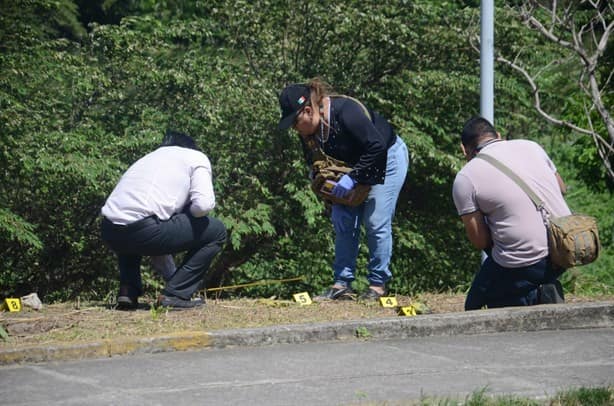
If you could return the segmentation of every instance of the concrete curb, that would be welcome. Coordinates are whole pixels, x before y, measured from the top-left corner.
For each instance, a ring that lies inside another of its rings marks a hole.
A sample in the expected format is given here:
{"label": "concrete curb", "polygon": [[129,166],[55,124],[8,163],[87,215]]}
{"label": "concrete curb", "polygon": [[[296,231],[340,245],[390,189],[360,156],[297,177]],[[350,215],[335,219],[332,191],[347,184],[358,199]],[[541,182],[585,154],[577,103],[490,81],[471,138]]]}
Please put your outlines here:
{"label": "concrete curb", "polygon": [[466,312],[377,319],[371,319],[313,324],[299,324],[247,329],[238,329],[209,332],[187,332],[156,337],[110,340],[103,340],[98,342],[12,349],[0,349],[0,365],[111,357],[123,355],[179,351],[194,349],[273,345],[360,339],[384,339],[438,336],[485,334],[512,331],[532,331],[614,327],[614,302],[595,302],[591,303],[550,305],[496,309]]}

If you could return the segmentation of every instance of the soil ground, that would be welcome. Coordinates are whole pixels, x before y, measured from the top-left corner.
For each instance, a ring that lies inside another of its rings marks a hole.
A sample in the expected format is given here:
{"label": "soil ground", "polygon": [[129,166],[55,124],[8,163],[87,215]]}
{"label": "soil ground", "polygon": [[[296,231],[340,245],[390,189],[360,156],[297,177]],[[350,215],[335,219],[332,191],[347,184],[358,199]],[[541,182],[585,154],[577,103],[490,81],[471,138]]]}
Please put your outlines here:
{"label": "soil ground", "polygon": [[[399,307],[414,305],[425,313],[440,313],[459,312],[463,310],[464,294],[422,294],[414,297],[396,296],[397,307],[384,307],[378,302],[367,303],[351,301],[320,302],[302,306],[295,301],[268,299],[209,299],[204,307],[180,311],[152,307],[153,299],[140,298],[141,304],[136,311],[116,311],[109,304],[92,302],[77,302],[45,305],[38,311],[25,307],[21,312],[0,312],[0,326],[5,333],[0,340],[0,349],[20,348],[36,345],[56,345],[70,343],[90,342],[103,339],[156,336],[186,331],[211,331],[238,328],[248,328],[278,325],[394,317],[399,315]],[[587,297],[567,295],[566,302],[589,302],[614,300],[614,297],[596,296]]]}

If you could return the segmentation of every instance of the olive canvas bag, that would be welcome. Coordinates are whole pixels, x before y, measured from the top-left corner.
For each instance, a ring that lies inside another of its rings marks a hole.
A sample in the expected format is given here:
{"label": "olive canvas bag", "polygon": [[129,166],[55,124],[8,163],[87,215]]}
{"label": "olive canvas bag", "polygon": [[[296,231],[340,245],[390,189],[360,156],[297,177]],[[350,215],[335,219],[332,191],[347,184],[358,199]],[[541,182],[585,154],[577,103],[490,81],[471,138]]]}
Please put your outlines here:
{"label": "olive canvas bag", "polygon": [[[311,152],[313,157],[311,190],[326,203],[337,203],[349,206],[357,206],[364,202],[369,193],[371,186],[366,184],[357,183],[353,189],[344,197],[337,197],[332,194],[332,190],[341,177],[349,172],[353,169],[345,162],[334,158],[326,154],[320,146],[315,136],[311,135],[303,138],[305,144]],[[349,96],[341,95],[334,95],[334,97],[340,97],[350,99],[354,101],[360,106],[367,117],[372,118],[364,105],[357,100]]]}
{"label": "olive canvas bag", "polygon": [[357,183],[347,196],[340,198],[332,194],[332,189],[342,176],[350,172],[352,168],[342,161],[336,159],[324,153],[317,143],[314,136],[304,137],[305,143],[312,153],[314,161],[312,165],[312,174],[311,189],[316,195],[327,203],[337,203],[349,206],[358,206],[366,199],[369,193],[371,186],[366,184]]}
{"label": "olive canvas bag", "polygon": [[591,216],[574,213],[570,215],[555,217],[551,216],[545,208],[543,200],[516,174],[508,167],[490,155],[480,153],[475,156],[490,163],[514,181],[529,197],[541,213],[547,230],[549,253],[551,261],[555,266],[565,269],[581,265],[589,264],[597,259],[600,249],[600,243],[596,219]]}

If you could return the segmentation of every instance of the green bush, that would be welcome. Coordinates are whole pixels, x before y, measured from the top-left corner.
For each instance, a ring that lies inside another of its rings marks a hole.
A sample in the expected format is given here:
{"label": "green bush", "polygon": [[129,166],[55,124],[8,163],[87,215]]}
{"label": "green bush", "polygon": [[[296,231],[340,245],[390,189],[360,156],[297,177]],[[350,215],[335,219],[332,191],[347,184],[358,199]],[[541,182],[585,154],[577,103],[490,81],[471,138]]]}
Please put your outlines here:
{"label": "green bush", "polygon": [[[297,136],[275,130],[279,114],[276,94],[287,83],[322,75],[340,92],[356,96],[389,118],[411,150],[412,166],[397,206],[391,290],[400,294],[466,289],[477,266],[480,254],[470,247],[451,199],[451,182],[463,163],[456,137],[463,122],[478,111],[479,65],[467,38],[480,10],[455,3],[350,1],[335,4],[306,2],[294,7],[283,1],[231,2],[224,0],[204,2],[56,2],[40,1],[3,4],[0,64],[0,255],[0,294],[13,296],[36,291],[48,302],[78,296],[103,299],[116,290],[117,281],[115,258],[99,239],[99,209],[123,172],[134,160],[155,148],[167,127],[192,134],[212,161],[218,206],[214,212],[229,228],[229,242],[214,264],[208,286],[305,276],[303,283],[265,284],[225,293],[240,295],[286,296],[301,290],[319,291],[332,281],[333,231],[322,204],[311,194]],[[594,189],[586,176],[577,176],[569,200],[575,209],[599,216],[605,246],[600,260],[575,277],[571,272],[566,286],[577,292],[611,292],[612,238],[611,195],[607,186]],[[504,69],[497,73],[497,124],[503,133],[530,138],[556,134],[533,113],[527,88],[515,74]],[[506,33],[501,48],[513,50],[515,44],[529,37],[524,27],[511,18],[501,20],[497,28]],[[567,143],[550,147],[555,159],[568,153],[584,174],[593,171],[593,163],[585,160],[576,144]],[[151,293],[161,286],[145,266],[147,286]],[[537,42],[540,57],[546,60],[555,51]],[[366,248],[362,246],[358,277],[365,275]]]}

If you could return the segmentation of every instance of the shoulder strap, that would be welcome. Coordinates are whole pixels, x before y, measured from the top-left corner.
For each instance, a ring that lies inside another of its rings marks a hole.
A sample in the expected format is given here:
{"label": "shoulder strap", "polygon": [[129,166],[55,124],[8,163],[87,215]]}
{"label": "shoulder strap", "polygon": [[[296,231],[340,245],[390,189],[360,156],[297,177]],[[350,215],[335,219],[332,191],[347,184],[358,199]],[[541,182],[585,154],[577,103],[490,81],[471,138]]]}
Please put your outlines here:
{"label": "shoulder strap", "polygon": [[495,158],[482,152],[476,155],[475,157],[482,159],[494,166],[506,175],[516,183],[529,197],[535,205],[538,210],[546,210],[544,206],[543,200],[539,198],[527,184],[515,173],[511,169],[501,162]]}
{"label": "shoulder strap", "polygon": [[[305,136],[307,137],[302,137],[305,143],[312,152],[314,161],[319,160],[327,160],[330,162],[334,162],[341,166],[347,166],[346,163],[337,159],[333,158],[324,152],[313,136]],[[334,94],[329,97],[337,97],[342,98],[349,99],[357,103],[361,108],[366,116],[372,121],[371,115],[366,107],[358,100],[350,96],[342,95],[338,94]]]}
{"label": "shoulder strap", "polygon": [[312,159],[314,163],[317,161],[325,161],[338,166],[342,166],[349,167],[345,162],[332,157],[325,153],[323,149],[320,147],[319,143],[315,140],[315,136],[307,136],[305,137],[301,136],[305,144],[312,153]]}
{"label": "shoulder strap", "polygon": [[372,120],[371,114],[370,113],[366,107],[358,100],[350,96],[337,94],[333,94],[335,95],[331,95],[331,97],[336,97],[348,99],[353,101],[359,105],[363,111],[366,116],[371,120]]}
{"label": "shoulder strap", "polygon": [[312,153],[312,158],[314,162],[320,160],[326,159],[328,156],[322,149],[317,141],[316,142],[315,136],[311,135],[307,136],[300,136],[303,140],[305,144]]}

